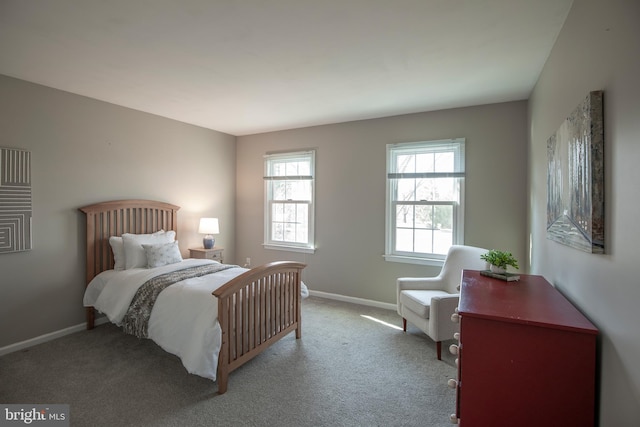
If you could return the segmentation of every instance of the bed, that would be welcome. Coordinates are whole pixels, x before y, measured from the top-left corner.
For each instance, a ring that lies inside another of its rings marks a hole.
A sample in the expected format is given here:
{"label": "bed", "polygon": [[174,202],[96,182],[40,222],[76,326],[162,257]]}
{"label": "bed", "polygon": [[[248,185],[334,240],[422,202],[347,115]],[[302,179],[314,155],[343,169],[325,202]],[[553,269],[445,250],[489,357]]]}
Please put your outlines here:
{"label": "bed", "polygon": [[[301,300],[308,292],[301,280],[301,274],[306,264],[290,261],[277,261],[251,269],[224,265],[212,260],[187,259],[157,266],[127,265],[119,265],[122,261],[121,254],[114,256],[116,249],[109,241],[121,239],[130,244],[132,237],[146,236],[150,239],[173,239],[177,248],[177,206],[162,202],[136,199],[103,202],[79,208],[86,216],[86,286],[84,302],[86,309],[87,329],[94,329],[96,311],[104,312],[111,321],[129,326],[136,322],[127,322],[132,307],[131,298],[121,297],[122,289],[126,289],[125,294],[130,294],[140,287],[140,283],[178,274],[191,268],[202,272],[164,288],[158,295],[145,327],[149,337],[164,349],[180,357],[189,372],[217,381],[219,395],[226,392],[230,373],[247,362],[286,335],[295,331],[296,340],[301,338]],[[169,244],[143,245],[151,263],[151,251]],[[122,306],[126,303],[127,312],[123,321]],[[198,359],[194,366],[190,359]]]}

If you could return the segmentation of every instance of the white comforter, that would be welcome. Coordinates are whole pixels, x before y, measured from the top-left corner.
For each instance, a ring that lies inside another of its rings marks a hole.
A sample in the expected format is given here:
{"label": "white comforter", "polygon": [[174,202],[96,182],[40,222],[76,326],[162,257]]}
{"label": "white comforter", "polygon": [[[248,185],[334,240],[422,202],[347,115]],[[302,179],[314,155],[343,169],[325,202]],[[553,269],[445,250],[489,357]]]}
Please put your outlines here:
{"label": "white comforter", "polygon": [[[246,268],[235,267],[212,274],[182,281],[168,287],[161,292],[156,301],[149,320],[148,329],[148,336],[165,350],[179,357],[189,372],[215,381],[219,351],[221,346],[221,331],[217,318],[217,299],[211,295],[213,291],[247,270]],[[186,259],[181,262],[151,269],[141,268],[120,271],[108,270],[97,275],[89,284],[84,294],[84,306],[92,306],[108,317],[111,322],[120,325],[138,288],[148,280],[158,275],[193,266],[217,262],[212,260],[196,259]],[[302,297],[308,296],[308,289],[302,283]]]}

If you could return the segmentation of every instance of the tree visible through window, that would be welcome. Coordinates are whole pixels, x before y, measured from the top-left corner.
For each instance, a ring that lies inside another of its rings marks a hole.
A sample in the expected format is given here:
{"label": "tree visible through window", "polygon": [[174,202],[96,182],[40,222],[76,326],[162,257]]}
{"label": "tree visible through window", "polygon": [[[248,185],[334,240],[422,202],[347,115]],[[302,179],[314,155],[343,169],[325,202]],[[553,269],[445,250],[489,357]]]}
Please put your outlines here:
{"label": "tree visible through window", "polygon": [[464,139],[398,144],[389,144],[387,148],[387,203],[386,258],[391,260],[413,262],[428,259],[443,259],[451,245],[463,242],[463,216],[464,154]]}
{"label": "tree visible through window", "polygon": [[273,248],[283,248],[307,251],[312,251],[314,247],[313,222],[314,180],[314,151],[304,152],[269,154],[265,158],[265,246]]}

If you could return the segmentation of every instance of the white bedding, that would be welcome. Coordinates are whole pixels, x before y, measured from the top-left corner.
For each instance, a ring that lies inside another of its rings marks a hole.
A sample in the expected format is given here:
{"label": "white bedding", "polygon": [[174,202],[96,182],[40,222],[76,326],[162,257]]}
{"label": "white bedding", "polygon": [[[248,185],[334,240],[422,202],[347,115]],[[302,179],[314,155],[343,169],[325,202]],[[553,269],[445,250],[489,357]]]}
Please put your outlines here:
{"label": "white bedding", "polygon": [[[209,275],[184,280],[168,287],[161,292],[156,301],[149,320],[148,331],[149,337],[166,351],[178,356],[189,373],[215,380],[219,350],[221,345],[221,330],[217,320],[217,299],[211,295],[213,291],[247,270],[246,268],[235,267]],[[120,271],[110,270],[102,272],[91,281],[86,289],[83,302],[86,307],[92,306],[107,316],[111,322],[120,325],[138,288],[148,280],[158,275],[194,266],[218,262],[204,259],[186,259],[181,262],[154,268],[136,268]],[[302,283],[302,297],[308,296],[308,288]]]}

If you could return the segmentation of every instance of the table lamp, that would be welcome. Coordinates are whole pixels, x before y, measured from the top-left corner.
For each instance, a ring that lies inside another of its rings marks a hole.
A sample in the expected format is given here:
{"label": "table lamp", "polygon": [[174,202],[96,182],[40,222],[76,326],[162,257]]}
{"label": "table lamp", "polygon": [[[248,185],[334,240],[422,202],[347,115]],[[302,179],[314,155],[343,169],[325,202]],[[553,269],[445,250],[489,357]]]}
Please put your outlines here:
{"label": "table lamp", "polygon": [[203,241],[203,245],[205,249],[210,249],[214,247],[215,241],[213,234],[219,234],[219,225],[218,218],[201,218],[199,225],[198,233],[205,234]]}

